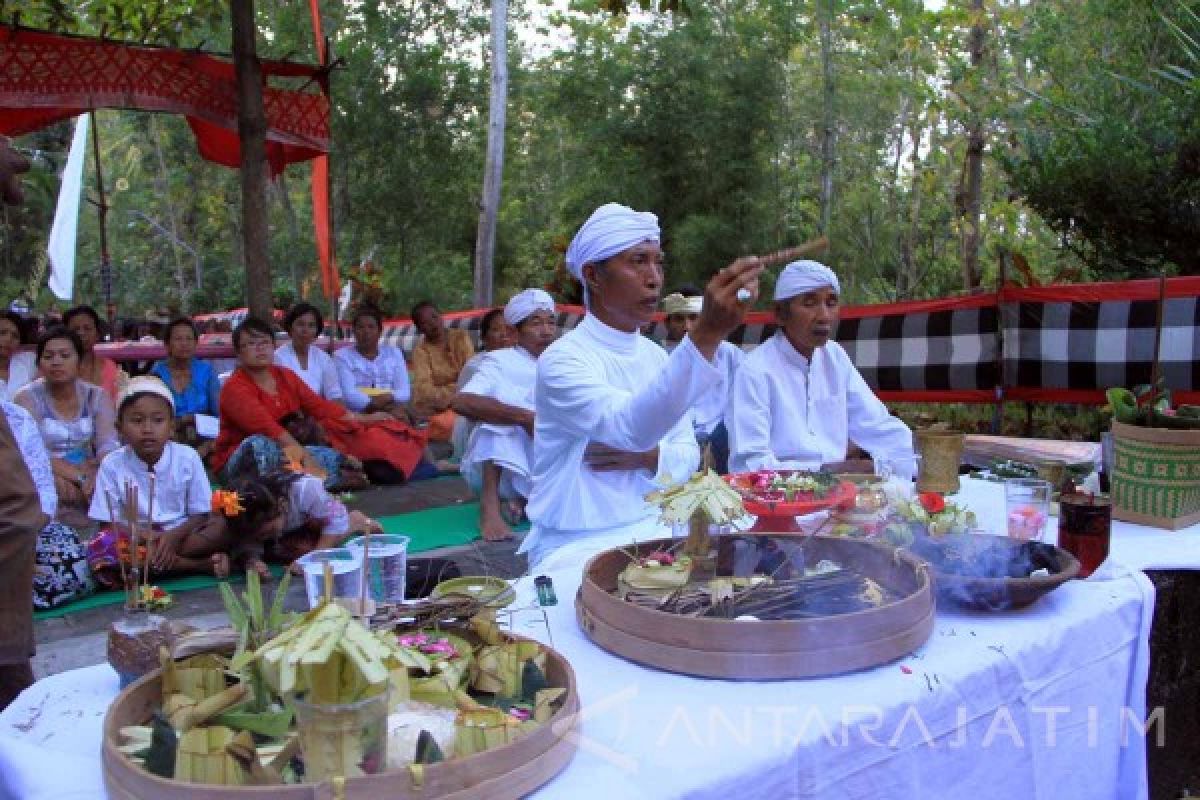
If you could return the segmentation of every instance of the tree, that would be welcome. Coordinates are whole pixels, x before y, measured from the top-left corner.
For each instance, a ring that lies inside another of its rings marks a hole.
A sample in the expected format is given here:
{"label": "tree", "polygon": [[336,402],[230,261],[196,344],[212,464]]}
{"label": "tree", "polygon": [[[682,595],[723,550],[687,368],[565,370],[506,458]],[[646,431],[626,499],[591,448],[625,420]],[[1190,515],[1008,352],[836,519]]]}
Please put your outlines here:
{"label": "tree", "polygon": [[246,296],[249,313],[262,319],[270,320],[272,316],[271,270],[268,252],[269,236],[267,201],[266,119],[262,94],[262,72],[257,53],[254,0],[231,0],[232,36],[238,98],[238,128],[239,132],[243,254],[246,277]]}
{"label": "tree", "polygon": [[492,69],[487,147],[474,266],[474,305],[479,308],[490,306],[493,301],[494,252],[497,220],[500,202],[504,157],[505,122],[507,105],[508,60],[507,31],[507,0],[491,0],[491,49]]}

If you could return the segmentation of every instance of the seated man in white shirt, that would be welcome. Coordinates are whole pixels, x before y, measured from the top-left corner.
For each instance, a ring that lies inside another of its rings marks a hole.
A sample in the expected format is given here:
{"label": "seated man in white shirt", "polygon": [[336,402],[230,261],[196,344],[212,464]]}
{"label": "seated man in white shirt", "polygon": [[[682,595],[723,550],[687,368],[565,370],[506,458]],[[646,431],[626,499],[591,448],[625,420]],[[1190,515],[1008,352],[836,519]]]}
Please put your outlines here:
{"label": "seated man in white shirt", "polygon": [[845,460],[851,441],[874,456],[912,461],[913,434],[902,421],[891,415],[860,375],[841,346],[830,340],[839,318],[840,289],[837,277],[829,268],[814,261],[796,261],[785,267],[775,287],[777,333],[747,356],[736,375],[726,421],[729,427],[731,451],[730,468],[735,472],[769,469],[814,469]]}
{"label": "seated man in white shirt", "polygon": [[[740,348],[727,341],[722,341],[717,350],[715,363],[722,373],[722,380],[716,390],[706,393],[692,409],[695,435],[702,451],[707,448],[712,467],[721,475],[728,471],[729,449],[727,428],[724,418],[735,373],[746,355]],[[693,287],[685,286],[664,298],[663,307],[666,317],[667,333],[662,345],[669,352],[673,351],[696,323],[703,307],[703,294]]]}
{"label": "seated man in white shirt", "polygon": [[502,501],[514,509],[513,518],[521,516],[529,493],[533,458],[534,396],[537,360],[554,339],[557,331],[553,298],[542,289],[527,289],[512,298],[504,308],[504,322],[516,329],[516,345],[487,353],[480,361],[472,376],[455,397],[452,407],[459,414],[477,421],[471,434],[461,464],[462,475],[480,497],[480,527],[483,538],[490,541],[509,539],[513,534],[502,513]]}
{"label": "seated man in white shirt", "polygon": [[[527,513],[535,525],[520,547],[534,567],[573,563],[599,550],[662,534],[655,511],[645,501],[645,495],[667,483],[676,484],[688,479],[700,461],[689,413],[696,401],[719,385],[722,375],[713,362],[720,342],[739,324],[755,295],[761,266],[757,258],[738,259],[709,282],[703,310],[689,336],[670,354],[638,332],[656,313],[663,282],[659,227],[655,215],[610,203],[596,210],[576,235],[566,254],[567,269],[583,283],[587,313],[579,325],[550,346],[538,361],[535,406],[534,469]],[[566,548],[551,563],[547,557],[560,548]]]}

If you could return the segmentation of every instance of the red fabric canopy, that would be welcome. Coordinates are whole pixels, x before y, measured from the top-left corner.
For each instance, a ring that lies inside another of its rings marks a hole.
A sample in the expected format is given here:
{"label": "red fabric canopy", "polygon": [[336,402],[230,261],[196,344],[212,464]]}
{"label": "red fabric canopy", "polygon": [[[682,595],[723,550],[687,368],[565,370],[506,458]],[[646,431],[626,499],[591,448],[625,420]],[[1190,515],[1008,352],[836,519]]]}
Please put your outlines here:
{"label": "red fabric canopy", "polygon": [[[200,154],[210,161],[236,168],[240,163],[237,116],[238,107],[234,68],[231,60],[201,53],[54,34],[9,26],[0,26],[0,134],[19,135],[97,108],[119,108],[184,114],[195,136]],[[265,60],[261,62],[265,81],[263,99],[267,120],[267,157],[273,174],[279,174],[287,164],[308,160],[329,151],[329,105],[324,68]],[[313,81],[301,90],[269,86],[271,77],[309,77]]]}

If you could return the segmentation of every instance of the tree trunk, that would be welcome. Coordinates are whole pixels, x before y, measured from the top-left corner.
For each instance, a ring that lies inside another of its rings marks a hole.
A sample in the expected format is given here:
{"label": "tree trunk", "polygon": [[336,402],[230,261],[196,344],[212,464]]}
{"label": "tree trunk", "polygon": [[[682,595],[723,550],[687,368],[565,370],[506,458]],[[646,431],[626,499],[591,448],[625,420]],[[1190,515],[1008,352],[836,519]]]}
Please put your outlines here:
{"label": "tree trunk", "polygon": [[836,146],[835,92],[833,60],[833,39],[832,30],[835,0],[818,0],[817,17],[819,33],[822,71],[822,120],[820,210],[820,233],[827,235],[831,224]]}
{"label": "tree trunk", "polygon": [[[901,269],[897,277],[897,300],[907,299],[917,283],[918,269],[916,261],[916,251],[919,228],[923,189],[923,161],[920,155],[923,133],[919,117],[912,126],[911,135],[912,140],[911,177],[907,226],[901,245]],[[936,125],[931,125],[930,155],[936,144]]]}
{"label": "tree trunk", "polygon": [[262,71],[256,52],[256,26],[253,0],[231,0],[233,52],[238,96],[238,126],[241,158],[240,171],[242,198],[243,253],[246,276],[246,294],[249,313],[268,321],[272,319],[271,279],[268,246],[269,235],[267,198],[266,121],[262,93]]}
{"label": "tree trunk", "polygon": [[[985,144],[982,109],[977,106],[982,102],[983,93],[977,82],[975,95],[968,104],[967,149],[959,194],[959,209],[963,283],[966,290],[979,288],[981,280],[979,261],[983,155]],[[982,81],[981,72],[985,51],[986,30],[985,25],[984,0],[971,0],[972,23],[968,35],[968,49],[972,71],[978,83]]]}
{"label": "tree trunk", "polygon": [[190,294],[187,289],[183,266],[178,245],[179,235],[175,209],[171,197],[167,167],[161,144],[161,136],[153,116],[150,116],[150,131],[156,154],[159,171],[156,183],[161,199],[165,202],[168,224],[172,239],[170,243],[174,263],[176,280],[179,294],[180,310],[186,314],[190,312]]}
{"label": "tree trunk", "polygon": [[491,19],[491,94],[485,171],[475,252],[474,277],[474,304],[477,309],[491,306],[493,301],[494,255],[498,209],[500,201],[504,156],[507,90],[507,0],[492,0]]}

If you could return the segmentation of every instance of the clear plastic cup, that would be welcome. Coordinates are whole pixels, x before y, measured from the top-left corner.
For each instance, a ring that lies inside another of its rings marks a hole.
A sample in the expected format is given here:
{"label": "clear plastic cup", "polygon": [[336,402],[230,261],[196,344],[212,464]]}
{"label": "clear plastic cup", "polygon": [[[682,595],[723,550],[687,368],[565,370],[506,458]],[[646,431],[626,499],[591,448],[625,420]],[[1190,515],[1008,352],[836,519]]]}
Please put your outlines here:
{"label": "clear plastic cup", "polygon": [[1010,478],[1005,481],[1006,518],[1008,535],[1013,538],[1028,541],[1042,541],[1049,516],[1052,493],[1052,485],[1046,480],[1030,478]]}
{"label": "clear plastic cup", "polygon": [[346,544],[346,548],[362,560],[365,550],[369,547],[369,557],[365,564],[365,574],[368,595],[377,603],[388,603],[399,604],[404,602],[407,571],[407,548],[411,539],[404,535],[379,533],[357,539]]}
{"label": "clear plastic cup", "polygon": [[360,595],[362,575],[362,563],[359,555],[346,548],[332,548],[323,550],[315,550],[296,560],[303,572],[309,608],[314,608],[320,603],[324,595],[324,564],[329,563],[333,572],[333,598],[349,598],[357,600]]}

